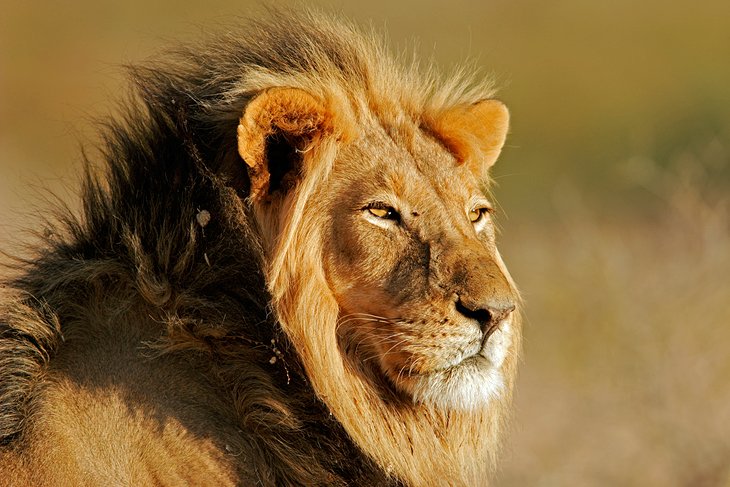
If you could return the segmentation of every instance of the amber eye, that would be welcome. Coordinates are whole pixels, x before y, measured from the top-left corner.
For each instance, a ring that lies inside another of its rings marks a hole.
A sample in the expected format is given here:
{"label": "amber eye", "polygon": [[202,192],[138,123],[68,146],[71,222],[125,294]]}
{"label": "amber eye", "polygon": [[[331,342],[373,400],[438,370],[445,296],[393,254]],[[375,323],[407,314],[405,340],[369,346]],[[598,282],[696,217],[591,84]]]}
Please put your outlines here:
{"label": "amber eye", "polygon": [[490,208],[485,207],[481,207],[479,208],[475,208],[469,211],[469,218],[472,223],[475,223],[481,220],[485,214],[490,212]]}
{"label": "amber eye", "polygon": [[377,217],[382,219],[397,220],[399,216],[398,212],[391,207],[381,206],[372,206],[367,208],[368,212]]}
{"label": "amber eye", "polygon": [[379,219],[388,220],[396,222],[400,221],[400,213],[391,206],[381,201],[375,201],[366,205],[362,210],[367,212],[371,215]]}

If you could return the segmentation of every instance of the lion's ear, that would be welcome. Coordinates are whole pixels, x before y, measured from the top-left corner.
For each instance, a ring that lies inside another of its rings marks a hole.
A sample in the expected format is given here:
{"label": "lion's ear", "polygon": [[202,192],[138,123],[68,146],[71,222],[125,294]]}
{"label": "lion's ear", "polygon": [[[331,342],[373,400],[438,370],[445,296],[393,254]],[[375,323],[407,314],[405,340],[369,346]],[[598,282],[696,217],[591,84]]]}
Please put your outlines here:
{"label": "lion's ear", "polygon": [[473,169],[480,174],[495,163],[505,142],[509,125],[509,113],[506,107],[502,102],[492,99],[486,99],[473,104],[458,105],[442,112],[432,119],[430,125],[435,134],[460,162],[475,164]]}
{"label": "lion's ear", "polygon": [[238,151],[248,167],[251,184],[250,194],[253,199],[266,200],[277,191],[288,192],[298,181],[302,174],[302,164],[304,155],[324,137],[332,132],[331,118],[324,104],[308,92],[295,88],[271,88],[260,93],[247,104],[237,129]]}

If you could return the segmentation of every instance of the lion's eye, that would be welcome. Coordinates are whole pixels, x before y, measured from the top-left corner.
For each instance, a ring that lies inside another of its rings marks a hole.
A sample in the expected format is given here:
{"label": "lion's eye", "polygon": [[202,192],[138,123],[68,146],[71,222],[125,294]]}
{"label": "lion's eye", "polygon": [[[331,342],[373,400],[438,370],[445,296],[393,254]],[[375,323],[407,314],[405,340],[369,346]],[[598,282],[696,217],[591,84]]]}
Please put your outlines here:
{"label": "lion's eye", "polygon": [[481,220],[485,214],[490,213],[491,209],[487,207],[481,207],[470,210],[469,214],[469,218],[472,223],[475,223]]}
{"label": "lion's eye", "polygon": [[371,214],[381,219],[396,220],[399,218],[399,214],[392,207],[380,206],[367,207],[367,211]]}

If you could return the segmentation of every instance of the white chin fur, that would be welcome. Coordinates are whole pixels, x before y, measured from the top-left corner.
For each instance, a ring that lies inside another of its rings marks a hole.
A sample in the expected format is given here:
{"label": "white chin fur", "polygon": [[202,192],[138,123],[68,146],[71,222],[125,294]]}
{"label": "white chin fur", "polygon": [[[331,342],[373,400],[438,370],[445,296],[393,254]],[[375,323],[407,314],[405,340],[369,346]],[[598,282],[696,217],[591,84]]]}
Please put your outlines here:
{"label": "white chin fur", "polygon": [[501,396],[505,388],[505,382],[501,367],[508,353],[511,340],[511,324],[507,322],[491,336],[486,346],[477,356],[469,358],[457,365],[447,369],[419,376],[414,381],[410,383],[408,389],[415,402],[429,404],[440,409],[470,410],[484,407],[491,401]]}

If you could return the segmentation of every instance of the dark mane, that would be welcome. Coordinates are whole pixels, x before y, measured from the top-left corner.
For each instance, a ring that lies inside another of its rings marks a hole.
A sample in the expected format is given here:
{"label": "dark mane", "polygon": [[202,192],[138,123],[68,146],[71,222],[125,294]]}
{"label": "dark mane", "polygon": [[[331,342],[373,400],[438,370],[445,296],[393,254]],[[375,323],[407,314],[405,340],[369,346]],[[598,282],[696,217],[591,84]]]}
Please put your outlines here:
{"label": "dark mane", "polygon": [[[333,37],[326,24],[293,20],[287,16],[264,24],[251,24],[244,38],[227,37],[209,42],[204,48],[181,48],[172,52],[170,61],[129,69],[135,95],[119,120],[106,122],[101,150],[103,170],[97,173],[91,168],[97,161],[87,161],[81,215],[61,213],[57,225],[30,259],[14,262],[15,276],[4,284],[6,295],[0,308],[0,445],[12,447],[22,440],[44,373],[79,319],[94,302],[114,303],[113,315],[133,308],[144,309],[151,319],[162,324],[159,340],[150,344],[150,356],[190,351],[206,356],[247,428],[259,432],[252,450],[260,456],[250,462],[279,465],[280,469],[259,474],[273,482],[305,485],[387,484],[386,475],[361,455],[334,419],[323,425],[326,408],[314,395],[296,357],[266,303],[270,302],[263,276],[261,239],[246,204],[248,181],[244,165],[234,148],[237,121],[254,90],[244,79],[253,70],[285,78],[311,71],[325,58],[345,71],[363,63],[350,39]],[[260,367],[276,355],[281,363],[265,370]],[[365,79],[356,72],[347,72],[349,79]]]}

